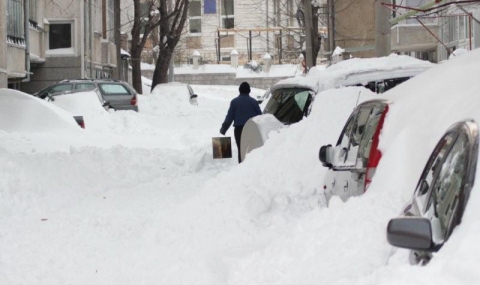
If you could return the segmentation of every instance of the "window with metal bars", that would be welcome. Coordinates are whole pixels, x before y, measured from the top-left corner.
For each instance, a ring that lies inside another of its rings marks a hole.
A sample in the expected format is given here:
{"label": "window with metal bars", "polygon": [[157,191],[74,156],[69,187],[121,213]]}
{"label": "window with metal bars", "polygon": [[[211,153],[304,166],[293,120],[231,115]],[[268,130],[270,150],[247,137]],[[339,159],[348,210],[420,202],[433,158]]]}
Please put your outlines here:
{"label": "window with metal bars", "polygon": [[31,25],[36,28],[38,27],[38,22],[37,15],[38,7],[37,5],[38,1],[32,0],[30,0],[29,3],[29,20]]}
{"label": "window with metal bars", "polygon": [[7,0],[7,41],[14,44],[25,45],[24,34],[24,8],[22,0]]}

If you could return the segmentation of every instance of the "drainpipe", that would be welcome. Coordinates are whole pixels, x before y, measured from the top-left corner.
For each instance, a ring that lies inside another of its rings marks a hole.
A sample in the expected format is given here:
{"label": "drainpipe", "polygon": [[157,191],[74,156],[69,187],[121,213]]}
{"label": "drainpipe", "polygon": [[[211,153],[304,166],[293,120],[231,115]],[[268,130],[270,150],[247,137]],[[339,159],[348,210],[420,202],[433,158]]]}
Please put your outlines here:
{"label": "drainpipe", "polygon": [[81,14],[84,17],[80,17],[80,22],[81,20],[80,26],[80,30],[81,36],[80,34],[81,42],[82,42],[80,46],[81,46],[81,78],[85,78],[85,48],[86,44],[85,37],[85,18],[86,16],[84,12],[84,1],[80,1],[80,8]]}
{"label": "drainpipe", "polygon": [[93,78],[93,27],[92,22],[93,24],[92,9],[92,0],[89,0],[89,23],[89,41],[90,65],[90,78]]}
{"label": "drainpipe", "polygon": [[30,27],[29,18],[29,1],[31,0],[25,0],[24,3],[24,23],[25,29],[24,33],[25,39],[25,47],[26,45],[25,52],[25,68],[26,74],[25,78],[20,82],[29,82],[30,80],[30,52],[29,31],[29,25]]}

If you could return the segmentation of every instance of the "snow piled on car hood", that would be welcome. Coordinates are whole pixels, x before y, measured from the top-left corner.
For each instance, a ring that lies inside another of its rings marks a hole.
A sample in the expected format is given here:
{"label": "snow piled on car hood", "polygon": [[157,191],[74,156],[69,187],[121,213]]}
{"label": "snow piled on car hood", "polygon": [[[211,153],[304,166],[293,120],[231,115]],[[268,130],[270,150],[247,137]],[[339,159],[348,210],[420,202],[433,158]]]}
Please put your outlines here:
{"label": "snow piled on car hood", "polygon": [[73,117],[71,113],[63,109],[57,107],[39,98],[11,89],[0,89],[0,130],[11,132],[23,132],[27,133],[61,131],[79,131],[80,129]]}

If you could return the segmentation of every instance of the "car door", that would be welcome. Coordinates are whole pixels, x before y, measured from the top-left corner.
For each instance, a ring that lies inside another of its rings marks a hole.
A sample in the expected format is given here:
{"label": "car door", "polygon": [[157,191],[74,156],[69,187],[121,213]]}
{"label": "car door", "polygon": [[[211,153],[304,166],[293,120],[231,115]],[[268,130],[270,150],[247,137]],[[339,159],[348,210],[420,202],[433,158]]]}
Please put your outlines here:
{"label": "car door", "polygon": [[[478,158],[478,128],[472,121],[459,124],[444,135],[433,152],[423,172],[413,196],[412,207],[407,209],[405,215],[418,216],[428,219],[431,223],[433,248],[438,249],[447,241],[453,230],[460,222],[475,179],[476,162]],[[431,257],[431,251],[412,251],[411,263],[427,263]]]}
{"label": "car door", "polygon": [[[357,196],[363,194],[367,185],[366,178],[368,178],[370,182],[379,160],[379,152],[376,148],[378,144],[378,138],[383,121],[387,108],[387,102],[383,101],[371,101],[361,105],[353,112],[344,128],[335,148],[336,156],[332,164],[333,173],[331,173],[327,183],[331,183],[332,186],[330,195],[339,195],[344,201],[352,196]],[[372,162],[369,158],[375,153],[376,161]]]}

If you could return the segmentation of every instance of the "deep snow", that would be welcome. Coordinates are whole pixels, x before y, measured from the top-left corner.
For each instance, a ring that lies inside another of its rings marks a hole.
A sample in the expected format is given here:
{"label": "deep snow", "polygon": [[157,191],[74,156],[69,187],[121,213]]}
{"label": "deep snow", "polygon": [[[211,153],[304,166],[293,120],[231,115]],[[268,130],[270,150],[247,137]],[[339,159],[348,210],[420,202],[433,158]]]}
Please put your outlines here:
{"label": "deep snow", "polygon": [[[318,159],[318,151],[321,145],[335,142],[360,93],[362,101],[377,97],[368,90],[357,87],[328,90],[318,94],[309,117],[296,124],[272,133],[264,146],[251,152],[243,164],[237,165],[234,159],[212,160],[211,137],[217,136],[231,99],[237,94],[237,86],[192,86],[198,95],[198,107],[184,101],[155,95],[139,96],[139,113],[127,111],[88,116],[86,130],[76,133],[57,132],[21,133],[0,132],[0,284],[314,284],[475,284],[480,276],[477,269],[480,261],[479,185],[475,185],[462,223],[439,253],[424,268],[408,264],[408,251],[391,247],[386,240],[386,223],[400,213],[410,197],[431,150],[448,126],[461,119],[471,118],[479,122],[480,95],[480,50],[475,50],[433,68],[381,96],[394,101],[386,120],[379,145],[384,154],[372,183],[366,194],[345,201],[333,198],[327,207],[321,190],[325,171]],[[262,95],[264,90],[253,90],[253,96]],[[234,136],[231,128],[226,135]]]}

